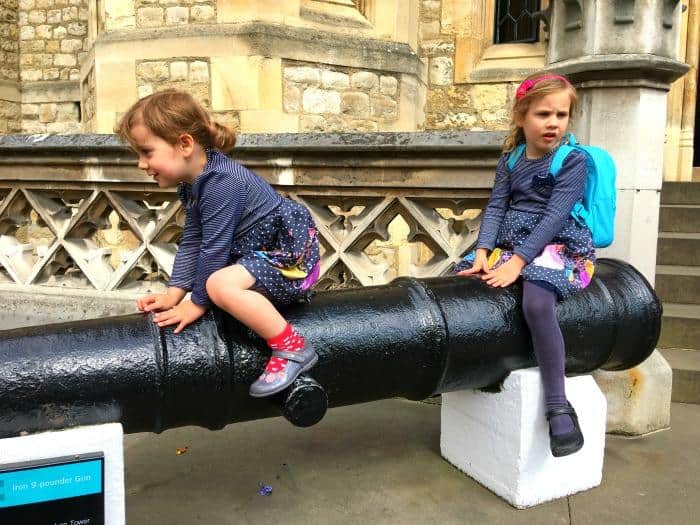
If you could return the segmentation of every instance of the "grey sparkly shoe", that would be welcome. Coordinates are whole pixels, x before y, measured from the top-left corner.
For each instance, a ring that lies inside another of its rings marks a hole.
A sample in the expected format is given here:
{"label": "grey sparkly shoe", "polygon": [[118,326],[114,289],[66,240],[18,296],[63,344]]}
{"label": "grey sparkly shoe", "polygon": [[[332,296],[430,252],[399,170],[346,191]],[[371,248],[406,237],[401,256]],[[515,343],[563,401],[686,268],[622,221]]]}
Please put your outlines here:
{"label": "grey sparkly shoe", "polygon": [[283,371],[275,372],[265,372],[250,386],[249,393],[253,397],[263,397],[270,396],[282,391],[292,384],[300,374],[307,371],[313,367],[318,360],[318,356],[313,346],[307,342],[302,349],[294,352],[282,351],[273,351],[271,357],[286,359],[289,361]]}

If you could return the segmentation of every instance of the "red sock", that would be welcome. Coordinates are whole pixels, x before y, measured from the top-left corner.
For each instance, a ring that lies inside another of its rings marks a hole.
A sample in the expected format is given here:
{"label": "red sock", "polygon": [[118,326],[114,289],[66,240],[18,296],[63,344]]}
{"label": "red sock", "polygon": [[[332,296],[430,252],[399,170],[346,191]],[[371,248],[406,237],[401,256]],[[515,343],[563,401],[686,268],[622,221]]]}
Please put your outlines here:
{"label": "red sock", "polygon": [[[292,352],[300,350],[304,346],[305,340],[294,328],[291,324],[287,324],[280,334],[266,341],[269,347],[273,350],[291,351]],[[283,371],[289,360],[281,358],[271,357],[265,369],[265,373],[273,373]]]}

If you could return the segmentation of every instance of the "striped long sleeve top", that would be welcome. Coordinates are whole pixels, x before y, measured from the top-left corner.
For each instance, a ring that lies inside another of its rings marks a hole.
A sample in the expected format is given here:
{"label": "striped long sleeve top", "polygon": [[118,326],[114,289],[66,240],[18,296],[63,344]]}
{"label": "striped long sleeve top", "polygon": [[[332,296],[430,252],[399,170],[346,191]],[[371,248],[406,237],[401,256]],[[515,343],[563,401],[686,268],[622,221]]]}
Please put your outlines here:
{"label": "striped long sleeve top", "polygon": [[514,249],[514,253],[522,257],[527,263],[531,262],[554,237],[562,230],[568,219],[575,203],[582,200],[586,179],[586,159],[584,154],[574,150],[566,158],[556,177],[552,177],[549,172],[553,151],[538,159],[529,160],[523,153],[510,172],[507,166],[508,154],[504,154],[498,162],[493,190],[484,212],[476,247],[493,250],[496,245],[499,229],[508,209],[532,213],[539,216],[537,224],[522,244]]}
{"label": "striped long sleeve top", "polygon": [[212,273],[231,264],[231,249],[235,238],[245,233],[280,204],[283,198],[263,179],[218,151],[207,150],[208,161],[202,173],[194,180],[193,184],[181,183],[177,190],[186,214],[184,232],[176,254],[173,271],[168,285],[190,291],[192,302],[201,306],[209,306],[210,302],[206,289],[206,281]]}

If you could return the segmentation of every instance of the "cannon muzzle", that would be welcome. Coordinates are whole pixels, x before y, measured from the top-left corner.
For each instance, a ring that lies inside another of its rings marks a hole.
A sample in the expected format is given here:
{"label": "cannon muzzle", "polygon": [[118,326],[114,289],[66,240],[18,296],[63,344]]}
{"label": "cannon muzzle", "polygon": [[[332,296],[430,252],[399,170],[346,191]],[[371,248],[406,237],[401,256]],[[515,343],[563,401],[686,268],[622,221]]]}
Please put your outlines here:
{"label": "cannon muzzle", "polygon": [[[217,429],[233,422],[283,415],[299,427],[320,421],[327,408],[400,396],[415,400],[458,389],[489,387],[502,381],[510,371],[535,365],[529,334],[520,308],[522,288],[517,284],[505,289],[492,289],[477,278],[444,277],[424,279],[400,278],[387,285],[318,293],[309,304],[293,306],[283,313],[316,347],[321,359],[308,375],[300,377],[288,390],[269,399],[249,398],[248,388],[262,370],[269,355],[263,340],[223,312],[214,310],[176,336],[171,329],[159,329],[148,316],[142,314],[0,331],[0,437],[87,424],[121,422],[126,433],[162,430],[192,424]],[[632,367],[646,359],[656,346],[661,326],[661,305],[648,281],[629,264],[604,258],[598,263],[596,276],[587,289],[558,304],[557,312],[566,344],[566,372],[579,375],[600,368],[613,371]]]}

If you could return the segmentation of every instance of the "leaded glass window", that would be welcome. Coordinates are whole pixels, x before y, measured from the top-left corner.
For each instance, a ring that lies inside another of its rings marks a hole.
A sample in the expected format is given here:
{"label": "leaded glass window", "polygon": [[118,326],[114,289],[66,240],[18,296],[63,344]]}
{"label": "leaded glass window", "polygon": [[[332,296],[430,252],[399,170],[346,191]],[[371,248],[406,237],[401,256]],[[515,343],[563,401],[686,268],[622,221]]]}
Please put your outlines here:
{"label": "leaded glass window", "polygon": [[540,0],[497,0],[496,5],[496,15],[494,37],[494,43],[498,44],[509,43],[528,43],[538,41],[538,36],[539,30],[538,21],[533,15],[540,10]]}

